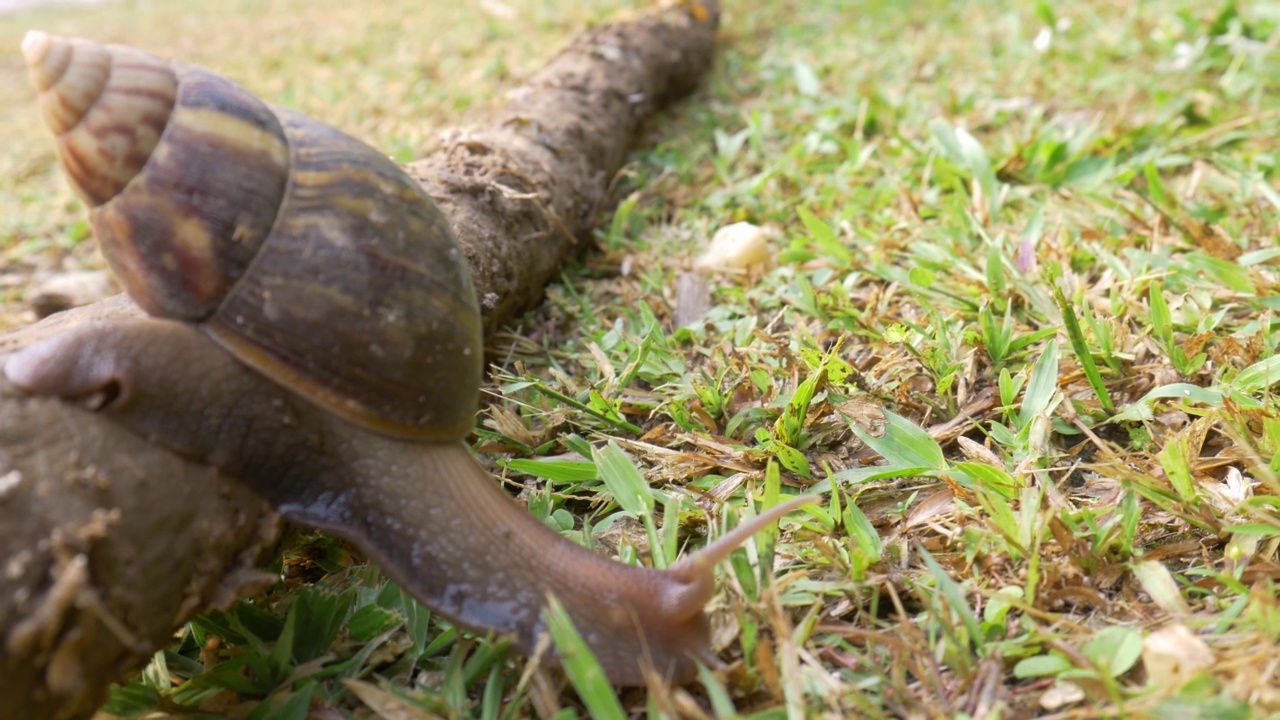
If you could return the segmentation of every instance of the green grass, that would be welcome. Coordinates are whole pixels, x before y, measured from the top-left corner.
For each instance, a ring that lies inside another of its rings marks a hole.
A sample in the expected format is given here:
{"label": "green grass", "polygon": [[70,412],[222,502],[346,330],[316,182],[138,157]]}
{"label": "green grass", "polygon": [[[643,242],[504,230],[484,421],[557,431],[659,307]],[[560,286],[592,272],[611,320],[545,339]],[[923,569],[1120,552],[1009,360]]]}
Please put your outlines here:
{"label": "green grass", "polygon": [[[451,631],[328,540],[309,540],[285,559],[288,580],[267,596],[200,620],[113,699],[114,707],[197,707],[225,717],[304,718],[307,704],[364,717],[482,717],[630,715],[938,717],[1273,717],[1280,713],[1280,520],[1277,275],[1280,12],[1268,5],[1087,0],[1065,6],[977,1],[849,4],[835,1],[732,4],[719,63],[701,94],[665,115],[617,184],[622,211],[517,332],[501,336],[479,447],[508,448],[507,480],[526,486],[530,510],[569,536],[637,562],[665,562],[705,524],[683,492],[740,500],[818,484],[830,501],[728,565],[713,615],[735,668],[679,691],[611,694],[586,662],[566,685],[550,684],[489,640]],[[196,12],[192,4],[149,30],[107,6],[85,21],[49,13],[47,29],[156,36],[152,49],[218,67],[272,98],[330,118],[401,155],[538,63],[586,21],[569,3],[513,3],[519,22],[458,8],[400,35],[387,17],[344,9],[219,12],[208,46],[191,51],[167,27]],[[47,149],[6,154],[4,250],[18,264],[66,254],[89,263],[78,209],[52,177]],[[676,282],[717,228],[742,219],[776,229],[770,269],[709,277],[713,307],[696,327],[671,328]],[[6,139],[35,119],[16,98],[3,104]],[[267,30],[329,27],[332,45]],[[421,66],[437,67],[441,85],[423,89],[409,78]],[[28,19],[2,19],[0,42],[15,42]],[[637,492],[636,468],[653,490]]]}

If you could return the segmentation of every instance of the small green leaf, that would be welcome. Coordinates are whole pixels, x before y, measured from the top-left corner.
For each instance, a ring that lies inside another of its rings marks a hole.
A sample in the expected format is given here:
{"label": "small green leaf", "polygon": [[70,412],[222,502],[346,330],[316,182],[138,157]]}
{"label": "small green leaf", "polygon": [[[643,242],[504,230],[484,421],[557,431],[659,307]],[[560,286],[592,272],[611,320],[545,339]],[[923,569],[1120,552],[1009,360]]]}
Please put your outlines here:
{"label": "small green leaf", "polygon": [[1151,315],[1151,325],[1153,334],[1161,343],[1168,354],[1174,346],[1174,332],[1171,313],[1164,297],[1162,283],[1153,281],[1148,288],[1148,298]]}
{"label": "small green leaf", "polygon": [[[739,714],[730,694],[715,676],[714,672],[705,666],[698,665],[699,679],[706,692],[706,696],[709,703],[714,717],[723,718],[738,718]],[[650,717],[662,717],[657,714],[651,714]]]}
{"label": "small green leaf", "polygon": [[999,206],[1000,184],[992,168],[989,156],[976,138],[965,129],[954,127],[940,118],[929,125],[933,136],[944,156],[957,167],[972,176],[981,188],[987,202],[989,211],[993,213]]}
{"label": "small green leaf", "polygon": [[1015,677],[1022,679],[1040,677],[1055,676],[1074,667],[1067,659],[1057,654],[1047,654],[1023,659],[1016,664],[1013,670]]}
{"label": "small green leaf", "polygon": [[575,433],[571,433],[561,438],[567,448],[571,451],[577,454],[585,460],[589,461],[593,458],[594,454],[593,448],[587,440]]}
{"label": "small green leaf", "polygon": [[1167,441],[1165,446],[1157,455],[1157,459],[1164,470],[1171,486],[1183,502],[1195,504],[1198,500],[1197,492],[1190,464],[1191,460],[1189,442],[1187,436],[1179,435]]}
{"label": "small green leaf", "polygon": [[400,603],[401,611],[405,619],[407,633],[413,645],[415,655],[420,656],[426,651],[430,628],[431,613],[406,591],[400,589],[401,598]]}
{"label": "small green leaf", "polygon": [[1142,656],[1143,638],[1141,632],[1133,628],[1112,625],[1104,628],[1080,648],[1081,652],[1112,678],[1119,677],[1132,668]]}
{"label": "small green leaf", "polygon": [[109,698],[102,709],[110,715],[127,718],[140,716],[155,708],[161,699],[159,693],[153,688],[138,682],[132,682],[122,686],[117,685],[111,687]]}
{"label": "small green leaf", "polygon": [[1236,261],[1230,261],[1198,252],[1193,252],[1185,255],[1185,262],[1193,271],[1199,271],[1219,285],[1244,295],[1257,295],[1257,290],[1250,275],[1249,269],[1242,266]]}
{"label": "small green leaf", "polygon": [[1159,169],[1154,162],[1146,162],[1143,167],[1143,178],[1146,182],[1150,199],[1157,207],[1166,208],[1171,207],[1170,197],[1161,177]]}
{"label": "small green leaf", "polygon": [[1223,407],[1223,394],[1216,390],[1208,389],[1187,383],[1174,383],[1154,388],[1137,401],[1127,406],[1111,418],[1112,422],[1120,422],[1137,421],[1150,418],[1152,402],[1161,399],[1181,399],[1214,407]]}
{"label": "small green leaf", "polygon": [[165,657],[164,651],[157,651],[142,672],[142,677],[145,683],[153,688],[168,689],[172,687],[173,683]]}
{"label": "small green leaf", "polygon": [[1019,417],[1020,428],[1026,428],[1034,418],[1047,412],[1056,391],[1059,378],[1058,369],[1058,347],[1056,340],[1049,342],[1033,368],[1024,395]]}
{"label": "small green leaf", "polygon": [[936,282],[938,275],[933,271],[921,266],[912,266],[908,273],[909,280],[914,284],[924,289],[928,289]]}
{"label": "small green leaf", "polygon": [[1049,327],[1023,335],[1012,338],[1009,344],[1009,353],[1015,353],[1025,348],[1040,342],[1042,340],[1054,336],[1058,331],[1058,327]]}
{"label": "small green leaf", "polygon": [[[759,574],[748,583],[744,584],[753,600],[756,597],[754,593],[756,589],[768,585],[772,577],[772,570],[778,530],[776,524],[771,524],[759,533],[754,539],[759,561]],[[778,463],[770,461],[765,467],[763,500],[765,508],[778,504],[781,493],[781,474],[778,469]],[[747,519],[745,514],[738,517],[739,524]]]}
{"label": "small green leaf", "polygon": [[246,654],[218,664],[175,689],[171,696],[174,702],[184,705],[196,704],[203,699],[226,689],[243,695],[256,696],[266,695],[276,683],[247,677],[250,656]]}
{"label": "small green leaf", "polygon": [[1001,405],[1005,407],[1012,407],[1013,404],[1025,381],[1024,376],[1020,373],[1016,378],[1009,372],[1008,368],[1002,368],[998,377],[997,383],[1000,394]]}
{"label": "small green leaf", "polygon": [[371,641],[380,635],[397,627],[405,622],[405,618],[400,614],[379,606],[371,604],[363,607],[352,614],[347,624],[348,637],[354,642],[363,643]]}
{"label": "small green leaf", "polygon": [[885,409],[883,413],[887,422],[884,433],[878,437],[865,430],[854,422],[849,423],[851,430],[869,447],[876,451],[891,464],[906,467],[927,467],[939,470],[945,469],[947,465],[942,449],[928,433],[905,418]]}
{"label": "small green leaf", "polygon": [[611,243],[620,244],[628,239],[631,232],[632,225],[630,221],[636,206],[641,196],[641,192],[632,192],[618,204],[611,222],[607,236]]}
{"label": "small green leaf", "polygon": [[952,579],[946,571],[929,552],[921,546],[918,549],[935,582],[935,586],[946,601],[952,612],[966,628],[972,641],[980,641],[981,633],[976,618],[976,614],[966,600],[961,586]]}
{"label": "small green leaf", "polygon": [[684,503],[684,496],[678,492],[666,494],[663,498],[663,512],[661,537],[662,543],[661,547],[663,566],[669,565],[677,557],[679,549],[679,540],[680,520]]}
{"label": "small green leaf", "polygon": [[989,304],[984,304],[980,309],[978,315],[979,325],[982,331],[982,342],[995,366],[1002,367],[1009,354],[1009,346],[1012,334],[1011,323],[1012,306],[1006,307],[1004,323],[997,325]]}
{"label": "small green leaf", "polygon": [[894,323],[885,328],[883,335],[884,342],[894,344],[908,342],[912,336],[910,329],[903,325],[898,323]]}
{"label": "small green leaf", "polygon": [[1021,588],[1014,586],[1007,586],[1002,588],[989,598],[983,610],[983,621],[988,624],[1001,624],[1007,615],[1014,607],[1013,603],[1022,599],[1024,594]]}
{"label": "small green leaf", "polygon": [[[990,296],[994,298],[1004,298],[1007,291],[1007,284],[1005,266],[1001,249],[997,244],[993,243],[988,246],[986,265],[986,280]],[[1012,305],[1005,305],[1007,310]]]}
{"label": "small green leaf", "polygon": [[312,696],[317,686],[314,682],[308,682],[294,693],[283,703],[271,711],[262,716],[262,720],[307,720],[310,715],[310,707]]}
{"label": "small green leaf", "polygon": [[1025,548],[1021,547],[1019,540],[1020,535],[1017,517],[1009,500],[1010,496],[1005,494],[1001,488],[980,484],[975,487],[978,501],[990,517],[990,521],[1005,539],[1010,552],[1015,558],[1025,553]]}
{"label": "small green leaf", "polygon": [[619,446],[611,440],[604,448],[594,450],[594,458],[601,477],[611,495],[625,511],[637,517],[653,514],[654,500],[651,489],[631,460]]}
{"label": "small green leaf", "polygon": [[1190,614],[1190,609],[1180,592],[1176,581],[1168,569],[1159,561],[1145,561],[1136,563],[1132,567],[1135,576],[1146,592],[1158,606],[1175,617],[1185,617]]}
{"label": "small green leaf", "polygon": [[871,522],[854,502],[850,501],[845,503],[842,519],[846,533],[854,540],[858,550],[865,554],[871,563],[880,562],[883,552],[883,547],[880,537]]}
{"label": "small green leaf", "polygon": [[840,240],[835,230],[831,225],[815,216],[803,206],[797,206],[796,211],[808,234],[808,239],[815,247],[841,267],[849,265],[852,261],[853,257],[850,251]]}
{"label": "small green leaf", "polygon": [[1016,479],[1003,469],[983,463],[971,462],[959,462],[954,464],[953,468],[968,475],[978,482],[980,486],[999,491],[1005,498],[1011,498],[1015,496],[1019,488],[1023,487],[1024,483]]}
{"label": "small green leaf", "polygon": [[1076,308],[1068,302],[1060,287],[1054,282],[1053,293],[1061,313],[1072,348],[1091,387],[1104,410],[1110,413],[1114,411],[1114,405],[1092,355],[1092,351],[1087,342],[1076,313]]}
{"label": "small green leaf", "polygon": [[830,480],[822,480],[811,488],[811,492],[820,493],[830,491],[833,483],[852,485],[902,477],[912,477],[929,475],[936,472],[936,468],[923,466],[889,464],[863,467],[841,471],[833,475]]}
{"label": "small green leaf", "polygon": [[1134,543],[1137,535],[1142,514],[1140,499],[1137,493],[1126,491],[1119,504],[1119,524],[1120,534],[1116,541],[1125,556],[1132,556],[1134,552]]}
{"label": "small green leaf", "polygon": [[300,609],[300,604],[295,602],[289,609],[282,630],[268,656],[274,672],[279,678],[283,679],[291,665],[290,661],[293,655],[297,624],[297,619]]}
{"label": "small green leaf", "polygon": [[1280,536],[1280,528],[1270,525],[1259,523],[1242,523],[1224,528],[1227,532],[1240,535],[1256,535],[1264,537],[1273,537]]}
{"label": "small green leaf", "polygon": [[1257,393],[1269,388],[1280,381],[1280,355],[1272,355],[1251,365],[1243,370],[1237,375],[1232,383],[1233,387],[1245,393]]}
{"label": "small green leaf", "polygon": [[593,462],[559,459],[530,459],[518,458],[507,461],[506,465],[509,469],[560,484],[576,484],[594,481],[599,478],[596,466]]}
{"label": "small green leaf", "polygon": [[770,447],[778,461],[791,472],[806,478],[811,478],[811,472],[808,460],[802,453],[788,445],[780,443],[775,443]]}
{"label": "small green leaf", "polygon": [[290,612],[290,618],[297,614],[297,627],[305,630],[293,637],[292,660],[297,663],[308,662],[328,652],[347,619],[355,602],[357,591],[353,588],[339,594],[319,586],[313,586],[298,593]]}

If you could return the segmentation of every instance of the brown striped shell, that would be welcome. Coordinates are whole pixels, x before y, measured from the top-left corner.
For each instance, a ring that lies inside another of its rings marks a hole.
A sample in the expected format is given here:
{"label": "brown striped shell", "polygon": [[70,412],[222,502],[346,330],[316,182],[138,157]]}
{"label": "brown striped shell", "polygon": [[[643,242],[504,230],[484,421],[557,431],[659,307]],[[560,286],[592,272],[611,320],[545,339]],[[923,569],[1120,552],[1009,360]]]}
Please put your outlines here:
{"label": "brown striped shell", "polygon": [[301,114],[270,107],[239,86],[208,71],[163,60],[136,50],[32,32],[24,40],[23,51],[46,123],[57,137],[58,155],[74,189],[91,207],[91,224],[109,265],[133,300],[150,314],[196,323],[248,365],[343,417],[392,436],[436,440],[464,438],[474,422],[482,360],[480,317],[467,270],[447,221],[422,189],[385,156],[339,130]]}

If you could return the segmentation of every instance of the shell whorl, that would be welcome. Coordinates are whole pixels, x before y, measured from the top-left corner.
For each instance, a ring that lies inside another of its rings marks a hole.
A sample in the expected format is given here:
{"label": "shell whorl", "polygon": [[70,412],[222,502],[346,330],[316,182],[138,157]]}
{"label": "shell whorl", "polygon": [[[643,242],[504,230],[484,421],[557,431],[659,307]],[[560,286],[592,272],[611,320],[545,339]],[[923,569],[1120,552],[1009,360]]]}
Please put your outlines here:
{"label": "shell whorl", "polygon": [[59,156],[74,189],[91,206],[101,205],[117,195],[144,166],[160,138],[176,98],[177,81],[172,71],[155,58],[127,48],[105,47],[92,42],[75,40],[32,31],[23,39],[22,50],[31,80],[40,92],[39,101],[44,121],[58,137]]}

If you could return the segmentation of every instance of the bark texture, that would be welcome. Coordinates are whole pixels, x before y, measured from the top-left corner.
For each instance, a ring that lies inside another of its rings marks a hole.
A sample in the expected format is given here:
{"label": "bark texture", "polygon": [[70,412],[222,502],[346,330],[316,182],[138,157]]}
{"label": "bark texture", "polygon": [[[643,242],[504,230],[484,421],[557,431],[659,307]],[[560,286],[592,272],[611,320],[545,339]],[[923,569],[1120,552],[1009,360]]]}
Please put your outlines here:
{"label": "bark texture", "polygon": [[[24,396],[0,377],[0,623],[0,718],[88,718],[105,698],[108,686],[143,665],[193,615],[228,603],[273,581],[259,566],[276,552],[282,523],[266,504],[233,479],[177,457],[77,405]],[[409,168],[450,218],[466,253],[490,333],[536,302],[560,263],[591,235],[611,181],[643,121],[656,109],[692,89],[711,62],[719,7],[710,1],[674,4],[583,33],[475,127],[450,132],[439,150]],[[75,323],[140,312],[123,296],[55,316],[0,338],[0,357]]]}
{"label": "bark texture", "polygon": [[641,124],[661,106],[693,90],[711,63],[719,14],[717,1],[676,2],[669,9],[595,29],[576,38],[527,83],[510,91],[504,105],[477,127],[446,132],[442,150],[407,166],[410,175],[420,182],[453,223],[475,279],[487,333],[536,302],[563,259],[580,243],[589,240],[613,175],[621,166]]}

